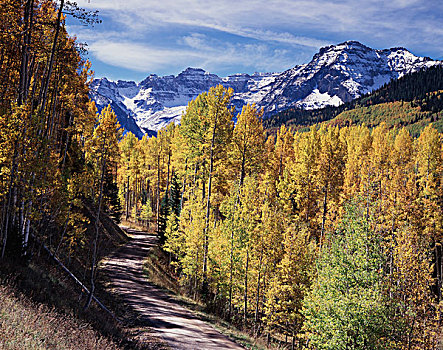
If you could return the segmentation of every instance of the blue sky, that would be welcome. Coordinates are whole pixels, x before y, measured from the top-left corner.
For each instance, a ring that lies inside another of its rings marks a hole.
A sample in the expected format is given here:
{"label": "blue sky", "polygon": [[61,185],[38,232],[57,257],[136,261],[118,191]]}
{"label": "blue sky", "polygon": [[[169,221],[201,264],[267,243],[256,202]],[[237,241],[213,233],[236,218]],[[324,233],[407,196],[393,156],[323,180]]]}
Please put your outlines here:
{"label": "blue sky", "polygon": [[85,27],[71,20],[68,21],[68,31],[90,47],[88,57],[92,62],[96,77],[139,81],[152,73],[160,75],[178,74],[187,67],[199,67],[222,76],[238,73],[269,72],[280,72],[299,64],[308,62],[320,47],[349,40],[357,40],[368,46],[379,49],[401,46],[420,56],[428,56],[434,59],[443,59],[443,0],[341,0],[332,2],[320,0],[204,0],[76,0],[79,6],[92,10],[98,10],[103,23],[90,27]]}

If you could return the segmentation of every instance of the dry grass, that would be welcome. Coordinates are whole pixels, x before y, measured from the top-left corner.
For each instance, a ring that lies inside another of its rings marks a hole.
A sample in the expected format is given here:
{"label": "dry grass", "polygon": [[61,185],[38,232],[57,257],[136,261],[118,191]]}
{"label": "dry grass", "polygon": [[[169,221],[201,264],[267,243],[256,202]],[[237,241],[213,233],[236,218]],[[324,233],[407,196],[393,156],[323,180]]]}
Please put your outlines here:
{"label": "dry grass", "polygon": [[15,349],[19,350],[28,349],[109,349],[121,349],[114,342],[100,335],[88,324],[80,321],[71,316],[59,313],[54,309],[50,309],[45,305],[34,303],[22,295],[14,295],[11,287],[0,285],[0,349]]}

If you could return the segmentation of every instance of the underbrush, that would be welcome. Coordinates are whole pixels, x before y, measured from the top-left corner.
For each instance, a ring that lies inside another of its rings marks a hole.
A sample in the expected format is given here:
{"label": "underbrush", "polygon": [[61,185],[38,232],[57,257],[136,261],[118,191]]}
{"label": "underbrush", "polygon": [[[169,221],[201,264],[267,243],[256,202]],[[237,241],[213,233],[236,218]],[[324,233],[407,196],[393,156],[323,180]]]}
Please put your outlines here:
{"label": "underbrush", "polygon": [[150,253],[146,259],[144,265],[144,271],[150,282],[163,289],[171,292],[175,294],[185,294],[181,287],[179,281],[175,276],[168,263],[168,258],[166,254],[157,246],[150,250]]}

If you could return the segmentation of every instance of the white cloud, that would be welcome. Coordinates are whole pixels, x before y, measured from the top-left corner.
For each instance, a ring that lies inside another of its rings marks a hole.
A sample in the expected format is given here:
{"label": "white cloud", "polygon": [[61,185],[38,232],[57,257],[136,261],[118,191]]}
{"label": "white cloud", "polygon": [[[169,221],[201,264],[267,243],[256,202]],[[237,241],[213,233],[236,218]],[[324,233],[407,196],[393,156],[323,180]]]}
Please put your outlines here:
{"label": "white cloud", "polygon": [[[131,28],[145,29],[151,27],[173,24],[185,25],[215,29],[256,38],[263,34],[265,40],[281,40],[285,42],[303,45],[322,45],[325,39],[312,38],[293,34],[304,28],[318,30],[317,35],[324,31],[328,33],[333,32],[352,31],[369,34],[384,28],[395,28],[396,33],[409,29],[411,20],[415,23],[428,23],[430,18],[425,17],[414,11],[405,12],[405,10],[414,9],[436,14],[443,9],[439,0],[394,0],[390,1],[380,0],[345,0],[332,2],[323,0],[302,1],[298,0],[245,0],[239,1],[227,0],[223,1],[215,0],[164,0],[160,1],[132,0],[92,0],[79,5],[99,10]],[[438,21],[434,20],[437,28]],[[391,33],[385,33],[388,37]]]}
{"label": "white cloud", "polygon": [[143,45],[131,42],[108,40],[99,40],[90,45],[90,50],[94,56],[103,62],[115,66],[144,72],[155,71],[162,68],[167,65],[175,65],[185,60],[195,59],[197,54],[191,51],[181,50],[182,51],[153,48]]}
{"label": "white cloud", "polygon": [[209,71],[214,71],[239,65],[244,67],[266,71],[274,71],[281,67],[289,67],[293,65],[292,58],[286,50],[273,50],[265,45],[220,43],[214,45],[212,41],[204,36],[194,34],[183,38],[181,42],[182,46],[171,49],[165,49],[138,43],[109,40],[99,40],[90,45],[90,50],[93,55],[104,63],[115,66],[135,70],[146,73],[151,72],[161,71],[168,67],[174,66],[182,69],[188,66],[200,67]]}
{"label": "white cloud", "polygon": [[[439,0],[358,0],[327,1],[323,0],[204,0],[124,0],[79,0],[79,5],[91,9],[99,9],[105,22],[100,30],[100,25],[92,29],[76,28],[80,40],[86,40],[95,56],[106,63],[140,71],[153,71],[170,66],[192,65],[210,69],[238,65],[268,70],[281,70],[302,62],[297,60],[308,52],[312,53],[320,47],[346,40],[359,40],[378,49],[393,46],[405,46],[413,52],[441,55],[442,51],[439,44],[443,41],[443,33],[439,26],[443,13],[443,3]],[[222,42],[220,33],[229,34]],[[155,42],[155,38],[165,39],[163,43]]]}

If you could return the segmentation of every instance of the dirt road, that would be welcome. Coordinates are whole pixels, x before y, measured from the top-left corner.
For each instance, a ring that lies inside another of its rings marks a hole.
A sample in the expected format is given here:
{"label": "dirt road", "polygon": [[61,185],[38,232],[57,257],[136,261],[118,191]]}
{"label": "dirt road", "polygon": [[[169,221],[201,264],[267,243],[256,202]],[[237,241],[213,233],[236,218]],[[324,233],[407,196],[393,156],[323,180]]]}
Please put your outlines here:
{"label": "dirt road", "polygon": [[172,349],[196,349],[201,350],[244,349],[242,347],[217,331],[211,326],[197,318],[193,313],[179,305],[162,291],[147,281],[143,274],[143,261],[147,257],[149,249],[156,243],[157,237],[138,231],[126,229],[128,233],[132,235],[133,239],[109,258],[102,267],[108,275],[113,291],[121,296],[127,306],[132,308],[138,315],[138,322],[150,327],[155,335],[165,340]]}

